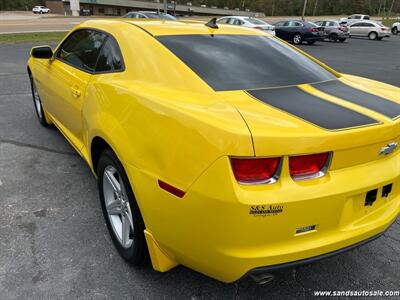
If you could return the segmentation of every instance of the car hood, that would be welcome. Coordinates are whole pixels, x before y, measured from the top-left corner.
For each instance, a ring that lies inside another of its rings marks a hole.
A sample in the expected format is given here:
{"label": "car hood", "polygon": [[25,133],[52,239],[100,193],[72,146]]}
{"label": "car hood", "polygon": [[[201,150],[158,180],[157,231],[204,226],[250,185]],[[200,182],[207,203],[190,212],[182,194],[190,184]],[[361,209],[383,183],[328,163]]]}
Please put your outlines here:
{"label": "car hood", "polygon": [[240,113],[248,126],[252,136],[256,155],[261,156],[287,155],[328,151],[339,151],[357,148],[375,144],[380,144],[397,140],[400,133],[400,88],[370,80],[344,74],[339,80],[272,89],[262,89],[250,91],[223,92],[224,101],[229,101]]}

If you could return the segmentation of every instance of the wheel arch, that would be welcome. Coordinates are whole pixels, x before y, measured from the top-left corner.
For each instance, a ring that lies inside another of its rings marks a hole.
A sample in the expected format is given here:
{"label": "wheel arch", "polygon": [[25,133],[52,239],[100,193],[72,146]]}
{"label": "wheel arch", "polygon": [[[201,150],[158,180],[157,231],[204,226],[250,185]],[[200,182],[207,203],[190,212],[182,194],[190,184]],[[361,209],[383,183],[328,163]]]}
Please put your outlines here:
{"label": "wheel arch", "polygon": [[115,154],[115,152],[110,144],[103,138],[99,136],[95,136],[92,140],[90,146],[90,160],[92,169],[94,173],[94,174],[98,175],[97,172],[97,168],[100,157],[104,150],[108,149],[112,150]]}

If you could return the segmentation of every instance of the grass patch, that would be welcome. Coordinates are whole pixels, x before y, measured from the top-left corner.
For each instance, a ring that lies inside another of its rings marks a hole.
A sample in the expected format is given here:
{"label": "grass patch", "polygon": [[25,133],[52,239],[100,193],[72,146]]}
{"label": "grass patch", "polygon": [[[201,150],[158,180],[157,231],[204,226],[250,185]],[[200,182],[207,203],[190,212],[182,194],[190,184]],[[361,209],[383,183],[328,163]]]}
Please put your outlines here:
{"label": "grass patch", "polygon": [[392,25],[396,22],[400,22],[400,20],[397,18],[386,18],[382,20],[382,24],[388,27],[392,27]]}
{"label": "grass patch", "polygon": [[28,42],[50,42],[59,41],[65,36],[67,32],[39,32],[35,33],[28,33],[0,34],[0,44],[8,44]]}

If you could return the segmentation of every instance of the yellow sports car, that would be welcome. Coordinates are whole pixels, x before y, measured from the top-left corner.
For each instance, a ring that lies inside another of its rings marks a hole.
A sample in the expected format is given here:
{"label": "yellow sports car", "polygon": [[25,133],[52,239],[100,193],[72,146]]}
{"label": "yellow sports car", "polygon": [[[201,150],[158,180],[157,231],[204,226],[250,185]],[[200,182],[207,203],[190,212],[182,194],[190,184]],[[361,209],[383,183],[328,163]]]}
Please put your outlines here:
{"label": "yellow sports car", "polygon": [[205,24],[170,21],[134,21],[120,20],[88,20],[71,31],[53,52],[49,46],[32,48],[28,66],[35,108],[41,125],[54,124],[88,164],[97,178],[104,216],[113,241],[120,254],[132,264],[140,264],[148,248],[154,270],[165,271],[181,264],[222,281],[231,282],[249,274],[259,282],[269,281],[271,271],[324,258],[361,245],[381,235],[397,217],[400,209],[400,155],[398,148],[400,133],[400,88],[368,79],[338,73],[301,51],[262,31],[232,26],[218,26],[213,22]]}

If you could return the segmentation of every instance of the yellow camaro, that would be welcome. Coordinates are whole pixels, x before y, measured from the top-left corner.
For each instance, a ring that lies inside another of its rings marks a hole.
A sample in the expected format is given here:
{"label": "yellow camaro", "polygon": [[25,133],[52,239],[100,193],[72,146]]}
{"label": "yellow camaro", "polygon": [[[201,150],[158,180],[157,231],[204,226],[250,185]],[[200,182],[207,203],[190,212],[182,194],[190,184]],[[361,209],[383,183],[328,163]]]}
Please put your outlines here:
{"label": "yellow camaro", "polygon": [[400,209],[400,155],[398,149],[400,130],[400,88],[368,79],[338,73],[308,55],[278,39],[260,31],[232,26],[164,21],[92,20],[83,23],[70,32],[54,51],[45,46],[33,48],[28,64],[36,112],[43,126],[54,124],[89,165],[98,179],[101,204],[111,237],[120,254],[132,264],[140,264],[148,248],[154,270],[165,271],[181,264],[224,282],[232,282],[247,274],[265,281],[270,271],[313,261],[354,248],[381,235],[397,217]]}

